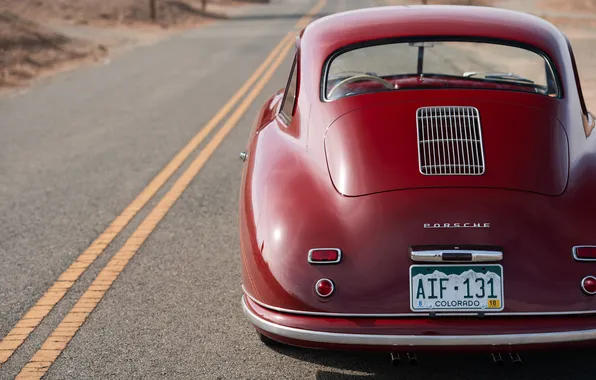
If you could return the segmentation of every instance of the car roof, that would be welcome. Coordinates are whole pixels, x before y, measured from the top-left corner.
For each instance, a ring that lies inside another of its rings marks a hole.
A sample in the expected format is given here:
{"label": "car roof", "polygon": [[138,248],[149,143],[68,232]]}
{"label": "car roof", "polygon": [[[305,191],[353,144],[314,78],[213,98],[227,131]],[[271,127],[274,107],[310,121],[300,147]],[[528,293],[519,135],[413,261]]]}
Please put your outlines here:
{"label": "car roof", "polygon": [[542,18],[526,13],[499,8],[478,6],[434,5],[411,5],[409,6],[393,6],[366,8],[329,15],[315,21],[304,30],[303,37],[319,44],[330,45],[336,48],[362,40],[372,40],[416,36],[464,36],[514,40],[542,47],[549,40],[556,40],[561,34],[556,27]]}
{"label": "car roof", "polygon": [[320,85],[320,75],[323,65],[330,55],[338,50],[355,44],[388,39],[424,37],[435,38],[447,37],[494,40],[504,40],[537,48],[551,58],[559,75],[565,76],[571,73],[565,73],[569,63],[566,37],[552,24],[536,16],[521,12],[493,7],[446,5],[411,5],[409,6],[389,6],[359,9],[325,16],[309,24],[302,32],[300,38],[301,63],[312,75],[314,89]]}

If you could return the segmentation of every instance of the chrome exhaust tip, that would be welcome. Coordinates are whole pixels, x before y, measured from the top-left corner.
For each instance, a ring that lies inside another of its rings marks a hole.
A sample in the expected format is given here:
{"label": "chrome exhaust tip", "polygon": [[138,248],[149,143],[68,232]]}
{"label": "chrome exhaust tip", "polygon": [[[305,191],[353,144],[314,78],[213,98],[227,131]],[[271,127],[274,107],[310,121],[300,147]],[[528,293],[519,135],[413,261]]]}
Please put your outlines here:
{"label": "chrome exhaust tip", "polygon": [[524,363],[523,362],[520,356],[517,352],[513,352],[515,353],[509,353],[510,358],[512,362],[516,365],[520,365]]}
{"label": "chrome exhaust tip", "polygon": [[503,359],[500,353],[491,353],[492,359],[494,363],[495,364],[499,366],[503,365],[504,363]]}
{"label": "chrome exhaust tip", "polygon": [[407,355],[408,361],[410,365],[414,366],[418,364],[418,361],[416,353],[407,353]]}
{"label": "chrome exhaust tip", "polygon": [[391,363],[393,366],[397,366],[400,364],[401,360],[400,355],[399,353],[391,352],[390,355],[390,359]]}

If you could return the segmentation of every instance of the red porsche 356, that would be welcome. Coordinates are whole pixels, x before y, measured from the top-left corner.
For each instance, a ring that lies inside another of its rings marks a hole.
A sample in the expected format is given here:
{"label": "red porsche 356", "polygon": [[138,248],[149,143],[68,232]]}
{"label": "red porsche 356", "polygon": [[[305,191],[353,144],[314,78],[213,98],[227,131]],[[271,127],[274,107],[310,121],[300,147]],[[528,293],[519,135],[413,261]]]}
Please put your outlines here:
{"label": "red porsche 356", "polygon": [[522,350],[564,344],[584,344],[596,341],[596,145],[593,116],[586,110],[572,49],[564,34],[545,20],[526,14],[495,8],[452,6],[416,6],[363,9],[324,17],[307,26],[297,39],[295,55],[287,85],[265,102],[250,136],[244,162],[239,211],[244,312],[264,341],[307,347],[415,352],[424,349],[469,348],[512,353]]}

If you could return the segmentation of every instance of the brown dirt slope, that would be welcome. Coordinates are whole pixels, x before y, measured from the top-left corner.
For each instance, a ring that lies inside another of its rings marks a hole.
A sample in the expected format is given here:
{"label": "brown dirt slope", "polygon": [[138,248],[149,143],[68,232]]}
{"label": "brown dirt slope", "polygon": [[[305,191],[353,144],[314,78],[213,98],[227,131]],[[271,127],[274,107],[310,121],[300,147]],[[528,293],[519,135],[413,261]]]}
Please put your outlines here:
{"label": "brown dirt slope", "polygon": [[[149,7],[149,0],[0,0],[0,9],[5,8],[27,19],[39,21],[58,19],[78,23],[118,24],[143,23],[151,22]],[[187,21],[197,21],[219,15],[208,12],[211,6],[224,4],[228,5],[236,3],[232,0],[209,0],[206,12],[201,10],[202,0],[156,0],[157,12],[157,21],[163,25],[174,25]]]}
{"label": "brown dirt slope", "polygon": [[127,28],[159,30],[193,26],[210,19],[225,18],[225,14],[221,12],[222,6],[240,5],[242,1],[263,1],[259,0],[208,0],[207,9],[202,10],[202,0],[156,0],[157,19],[154,23],[150,16],[149,0],[0,0],[0,89],[18,87],[28,84],[31,79],[89,61],[96,60],[106,55],[108,47],[91,40],[74,38],[61,34],[49,27],[63,24],[70,25],[91,25],[103,28],[123,27]]}
{"label": "brown dirt slope", "polygon": [[104,53],[101,47],[85,41],[74,40],[21,17],[14,13],[7,11],[0,11],[0,87],[10,87],[20,85],[37,76],[66,63],[77,62],[90,58],[100,58]]}

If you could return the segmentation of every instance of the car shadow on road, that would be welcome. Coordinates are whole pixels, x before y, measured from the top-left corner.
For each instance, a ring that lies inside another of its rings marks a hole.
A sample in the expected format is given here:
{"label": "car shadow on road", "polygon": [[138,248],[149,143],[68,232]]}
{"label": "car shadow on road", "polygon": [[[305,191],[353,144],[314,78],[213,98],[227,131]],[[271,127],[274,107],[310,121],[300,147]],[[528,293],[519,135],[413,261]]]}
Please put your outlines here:
{"label": "car shadow on road", "polygon": [[295,359],[315,364],[327,368],[316,370],[316,380],[396,380],[421,380],[500,380],[513,379],[592,380],[596,371],[595,349],[579,349],[575,350],[519,353],[525,363],[520,365],[512,363],[508,356],[503,355],[504,363],[501,367],[494,363],[489,353],[460,354],[448,353],[450,354],[424,353],[418,354],[418,365],[412,366],[404,360],[397,366],[393,366],[390,362],[388,354],[313,350],[284,346],[273,347],[277,352]]}

